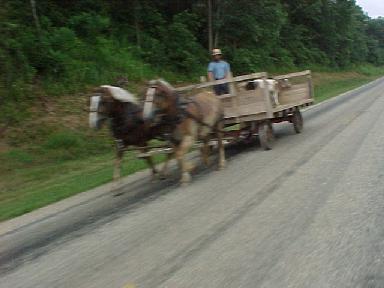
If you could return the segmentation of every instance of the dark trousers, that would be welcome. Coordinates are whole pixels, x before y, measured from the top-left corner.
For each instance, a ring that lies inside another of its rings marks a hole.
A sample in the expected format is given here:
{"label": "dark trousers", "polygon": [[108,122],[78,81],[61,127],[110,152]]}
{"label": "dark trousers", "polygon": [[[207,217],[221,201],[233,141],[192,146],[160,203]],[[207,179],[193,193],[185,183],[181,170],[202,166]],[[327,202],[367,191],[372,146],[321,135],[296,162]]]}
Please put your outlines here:
{"label": "dark trousers", "polygon": [[216,95],[230,94],[229,93],[229,87],[228,83],[223,83],[225,84],[220,84],[213,86],[214,91]]}

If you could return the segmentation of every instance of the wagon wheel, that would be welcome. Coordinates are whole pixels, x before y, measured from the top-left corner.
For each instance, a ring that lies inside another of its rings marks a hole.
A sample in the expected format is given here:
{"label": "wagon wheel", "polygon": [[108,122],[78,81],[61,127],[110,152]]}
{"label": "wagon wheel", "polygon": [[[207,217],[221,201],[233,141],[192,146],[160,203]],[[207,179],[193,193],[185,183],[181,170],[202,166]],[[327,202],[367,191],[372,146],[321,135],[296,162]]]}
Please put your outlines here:
{"label": "wagon wheel", "polygon": [[272,124],[271,122],[264,122],[259,125],[259,129],[258,133],[261,147],[265,150],[271,150],[274,139],[273,129]]}
{"label": "wagon wheel", "polygon": [[301,113],[299,109],[296,109],[292,116],[292,121],[294,129],[297,134],[301,133],[303,129],[303,118]]}

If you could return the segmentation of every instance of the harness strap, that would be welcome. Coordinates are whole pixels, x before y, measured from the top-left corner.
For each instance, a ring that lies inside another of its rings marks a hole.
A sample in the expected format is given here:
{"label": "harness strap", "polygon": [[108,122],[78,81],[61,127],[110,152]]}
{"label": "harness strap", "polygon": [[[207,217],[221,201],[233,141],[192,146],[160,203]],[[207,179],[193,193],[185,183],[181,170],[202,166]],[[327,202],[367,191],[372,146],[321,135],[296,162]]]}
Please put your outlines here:
{"label": "harness strap", "polygon": [[[195,121],[201,125],[207,127],[216,132],[225,133],[226,131],[219,129],[214,126],[208,124],[203,121],[194,115],[189,112],[188,112],[186,108],[182,109],[180,109],[181,113],[187,117],[194,120]],[[198,102],[191,100],[190,100],[189,104],[194,104],[198,109],[200,111],[200,115],[203,115],[201,106]],[[224,120],[222,119],[221,119],[216,123],[218,123]]]}

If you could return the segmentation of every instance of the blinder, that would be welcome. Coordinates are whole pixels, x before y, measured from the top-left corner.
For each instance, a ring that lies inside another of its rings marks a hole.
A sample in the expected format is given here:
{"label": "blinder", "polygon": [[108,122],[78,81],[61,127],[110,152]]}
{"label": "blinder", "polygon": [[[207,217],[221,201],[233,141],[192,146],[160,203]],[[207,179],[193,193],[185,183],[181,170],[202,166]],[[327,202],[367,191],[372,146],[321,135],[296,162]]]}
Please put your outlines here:
{"label": "blinder", "polygon": [[101,97],[100,95],[90,96],[90,105],[89,122],[90,128],[95,129],[100,129],[101,123],[105,118],[105,117],[100,115],[99,111],[101,99]]}
{"label": "blinder", "polygon": [[154,97],[156,90],[156,86],[152,86],[148,88],[146,95],[143,111],[143,116],[145,120],[152,119],[154,115],[153,110],[153,105]]}

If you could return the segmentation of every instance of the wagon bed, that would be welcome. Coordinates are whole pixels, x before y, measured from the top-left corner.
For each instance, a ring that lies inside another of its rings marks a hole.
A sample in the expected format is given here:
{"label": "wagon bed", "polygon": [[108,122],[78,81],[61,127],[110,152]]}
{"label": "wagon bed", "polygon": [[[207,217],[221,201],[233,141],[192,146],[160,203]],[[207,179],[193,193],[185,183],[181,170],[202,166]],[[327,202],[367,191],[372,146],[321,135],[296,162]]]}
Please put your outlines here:
{"label": "wagon bed", "polygon": [[[278,82],[290,83],[279,90],[278,100],[279,105],[275,106],[273,105],[267,83],[268,74],[264,72],[234,77],[227,79],[210,82],[204,82],[199,84],[176,88],[178,92],[187,94],[197,90],[205,90],[210,89],[215,85],[228,83],[231,93],[218,96],[221,100],[224,110],[224,122],[226,127],[237,125],[238,128],[228,131],[226,137],[238,138],[245,137],[249,137],[258,134],[260,139],[261,145],[266,149],[271,149],[271,143],[273,139],[273,129],[272,124],[287,121],[293,124],[296,133],[300,133],[303,128],[303,119],[299,109],[314,104],[311,71],[307,70],[305,71],[281,75],[271,78]],[[264,85],[253,90],[245,90],[246,83],[257,79],[261,79]]]}
{"label": "wagon bed", "polygon": [[[176,91],[187,98],[199,91],[204,90],[210,91],[214,85],[227,83],[230,87],[230,93],[218,96],[221,100],[224,110],[224,123],[227,128],[224,137],[227,143],[244,139],[249,139],[255,135],[259,136],[261,146],[266,150],[271,149],[274,138],[273,133],[273,123],[278,123],[287,121],[293,124],[294,132],[301,133],[303,126],[303,119],[301,115],[300,109],[314,104],[311,71],[307,70],[305,71],[276,76],[269,79],[273,79],[277,81],[288,80],[290,85],[280,91],[278,100],[280,105],[273,107],[267,86],[259,87],[254,90],[247,90],[243,87],[250,81],[257,79],[268,80],[268,74],[266,72],[254,73],[211,82],[204,82],[197,84],[176,88]],[[153,147],[146,147],[148,152],[139,154],[138,157],[145,157],[157,154],[172,153],[172,149],[166,144]],[[210,144],[215,145],[215,138]],[[202,144],[197,142],[196,147]]]}

